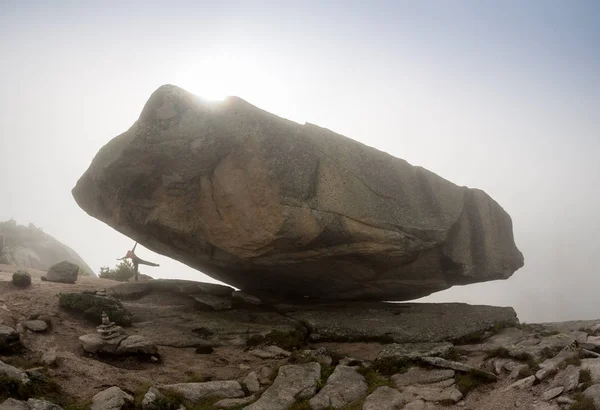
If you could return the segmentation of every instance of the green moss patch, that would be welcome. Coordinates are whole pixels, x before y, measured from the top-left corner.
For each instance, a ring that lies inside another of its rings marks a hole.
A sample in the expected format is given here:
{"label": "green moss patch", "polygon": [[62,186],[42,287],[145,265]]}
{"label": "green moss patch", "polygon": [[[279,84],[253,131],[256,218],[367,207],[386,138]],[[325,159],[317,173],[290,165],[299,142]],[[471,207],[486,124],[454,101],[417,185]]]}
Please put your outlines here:
{"label": "green moss patch", "polygon": [[132,316],[118,300],[108,297],[98,296],[93,294],[83,293],[61,293],[59,296],[59,306],[64,309],[83,315],[83,317],[97,325],[101,323],[102,316],[102,312],[106,312],[110,320],[120,325],[126,326],[131,325]]}

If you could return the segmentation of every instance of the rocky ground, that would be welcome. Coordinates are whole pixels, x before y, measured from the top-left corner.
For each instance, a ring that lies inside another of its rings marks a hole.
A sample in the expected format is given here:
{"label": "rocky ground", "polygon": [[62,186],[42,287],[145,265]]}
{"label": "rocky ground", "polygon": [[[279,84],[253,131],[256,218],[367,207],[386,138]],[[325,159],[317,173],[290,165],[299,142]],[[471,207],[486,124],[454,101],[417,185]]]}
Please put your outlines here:
{"label": "rocky ground", "polygon": [[[251,410],[290,409],[484,409],[600,409],[600,353],[600,321],[520,325],[512,309],[456,304],[430,304],[336,303],[312,305],[263,305],[257,299],[223,286],[183,281],[155,281],[126,284],[83,276],[74,285],[40,281],[45,272],[30,270],[32,286],[17,288],[11,281],[15,267],[0,264],[0,393],[1,409],[55,409],[49,401],[66,409],[178,409],[181,404],[188,409],[246,408]],[[136,341],[121,355],[84,352],[80,336],[95,335],[104,309],[122,330],[119,347],[124,347],[124,337]],[[82,309],[80,301],[90,302]]]}

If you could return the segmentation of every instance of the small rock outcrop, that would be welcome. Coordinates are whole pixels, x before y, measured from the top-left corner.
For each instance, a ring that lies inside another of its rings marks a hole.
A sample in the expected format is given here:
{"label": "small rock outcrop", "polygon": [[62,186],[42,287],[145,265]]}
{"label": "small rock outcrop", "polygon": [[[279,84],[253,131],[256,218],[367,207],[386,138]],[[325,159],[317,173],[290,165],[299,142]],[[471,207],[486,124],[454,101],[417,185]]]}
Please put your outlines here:
{"label": "small rock outcrop", "polygon": [[113,386],[95,395],[92,400],[91,410],[119,410],[127,408],[133,404],[134,398],[123,390],[116,386]]}
{"label": "small rock outcrop", "polygon": [[403,408],[407,401],[404,395],[403,395],[396,389],[386,386],[382,386],[377,388],[374,392],[367,397],[362,408],[364,410],[398,410]]}
{"label": "small rock outcrop", "polygon": [[203,399],[212,398],[218,398],[222,399],[231,398],[240,398],[244,397],[244,392],[240,383],[236,381],[208,381],[210,382],[187,383],[170,384],[157,386],[157,390],[162,391],[173,392],[182,397],[187,402],[191,404],[199,404]]}
{"label": "small rock outcrop", "polygon": [[26,385],[30,383],[30,378],[26,372],[19,369],[10,365],[0,361],[0,378],[5,381],[3,382],[10,381],[16,382],[19,385]]}
{"label": "small rock outcrop", "polygon": [[20,288],[25,288],[30,286],[31,284],[31,275],[27,272],[22,270],[18,270],[13,274],[12,279],[12,283],[16,286]]}
{"label": "small rock outcrop", "polygon": [[50,267],[46,276],[42,279],[50,282],[67,283],[71,284],[76,282],[78,275],[79,270],[79,266],[67,261],[63,261]]}
{"label": "small rock outcrop", "polygon": [[274,116],[234,96],[216,105],[205,102],[178,87],[165,85],[153,93],[135,124],[102,148],[73,190],[74,198],[83,210],[152,250],[178,260],[230,285],[263,299],[289,300],[293,298],[397,300],[412,300],[457,285],[509,278],[525,261],[514,243],[512,221],[507,212],[483,191],[455,185],[433,173],[328,130],[311,124],[302,125]]}
{"label": "small rock outcrop", "polygon": [[257,401],[246,407],[246,410],[288,410],[296,401],[313,397],[316,393],[317,383],[321,376],[321,366],[316,362],[300,365],[288,365],[280,367],[277,377],[273,383],[262,395]]}
{"label": "small rock outcrop", "polygon": [[48,325],[45,321],[38,319],[34,320],[23,321],[23,326],[27,329],[33,332],[44,332],[48,329]]}
{"label": "small rock outcrop", "polygon": [[364,377],[355,369],[348,366],[338,365],[327,381],[325,385],[318,393],[318,394],[309,400],[309,404],[312,410],[336,409],[341,408],[362,398],[367,392],[368,386]]}

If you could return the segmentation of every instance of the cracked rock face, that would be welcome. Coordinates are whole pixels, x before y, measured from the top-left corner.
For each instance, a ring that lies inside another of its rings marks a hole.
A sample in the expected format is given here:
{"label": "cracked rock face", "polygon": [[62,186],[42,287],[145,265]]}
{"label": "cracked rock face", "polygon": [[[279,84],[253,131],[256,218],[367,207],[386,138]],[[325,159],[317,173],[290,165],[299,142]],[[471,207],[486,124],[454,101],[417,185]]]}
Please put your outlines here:
{"label": "cracked rock face", "polygon": [[163,86],[153,93],[136,124],[103,147],[73,190],[74,198],[85,211],[152,250],[178,260],[224,282],[257,296],[288,300],[294,298],[404,300],[417,298],[457,285],[508,278],[525,263],[514,242],[511,217],[483,191],[458,186],[426,170],[315,125],[299,125],[263,111],[234,96],[221,103],[209,104],[174,86]]}

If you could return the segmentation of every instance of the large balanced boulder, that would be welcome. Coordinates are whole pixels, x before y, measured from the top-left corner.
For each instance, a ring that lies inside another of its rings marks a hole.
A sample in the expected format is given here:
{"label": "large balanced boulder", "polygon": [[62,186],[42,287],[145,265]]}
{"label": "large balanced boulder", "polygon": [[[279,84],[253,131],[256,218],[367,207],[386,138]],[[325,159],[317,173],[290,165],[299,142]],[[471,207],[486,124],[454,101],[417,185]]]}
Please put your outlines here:
{"label": "large balanced boulder", "polygon": [[501,206],[481,190],[458,186],[424,169],[313,124],[300,125],[265,112],[234,96],[221,103],[208,103],[177,87],[165,85],[152,94],[135,125],[102,148],[72,191],[77,202],[85,211],[156,252],[167,255],[220,280],[259,297],[294,298],[409,300],[457,285],[508,278],[524,264],[523,256],[515,245],[511,219]]}

